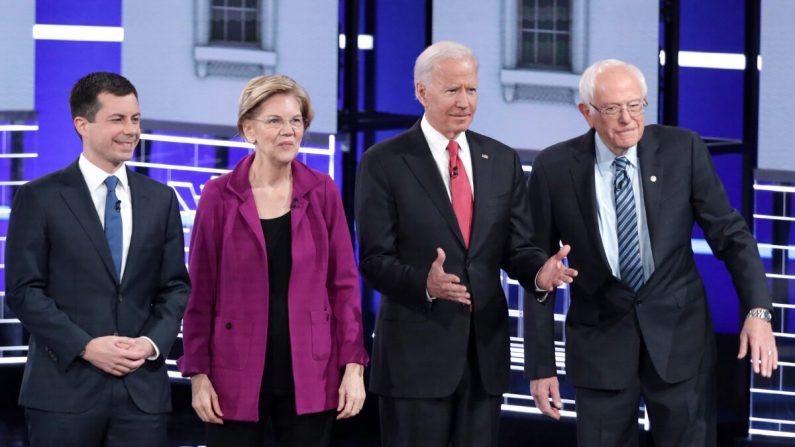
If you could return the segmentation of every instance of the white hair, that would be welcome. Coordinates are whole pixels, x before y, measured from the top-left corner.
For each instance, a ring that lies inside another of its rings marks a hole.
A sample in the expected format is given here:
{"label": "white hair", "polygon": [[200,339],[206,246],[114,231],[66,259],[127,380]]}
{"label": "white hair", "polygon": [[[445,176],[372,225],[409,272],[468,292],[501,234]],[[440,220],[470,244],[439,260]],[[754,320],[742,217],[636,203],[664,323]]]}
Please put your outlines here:
{"label": "white hair", "polygon": [[594,113],[593,107],[589,105],[593,102],[593,97],[596,87],[596,79],[598,75],[611,68],[622,67],[627,69],[636,79],[640,85],[644,99],[648,90],[644,75],[639,68],[632,64],[616,59],[606,59],[594,63],[587,68],[583,73],[579,82],[579,87],[580,103],[588,106],[592,113]]}
{"label": "white hair", "polygon": [[462,44],[451,41],[441,41],[433,44],[428,47],[417,57],[414,67],[414,84],[421,83],[427,86],[431,80],[433,70],[441,61],[450,59],[457,60],[463,60],[468,59],[474,61],[476,71],[478,64],[477,59],[471,49]]}

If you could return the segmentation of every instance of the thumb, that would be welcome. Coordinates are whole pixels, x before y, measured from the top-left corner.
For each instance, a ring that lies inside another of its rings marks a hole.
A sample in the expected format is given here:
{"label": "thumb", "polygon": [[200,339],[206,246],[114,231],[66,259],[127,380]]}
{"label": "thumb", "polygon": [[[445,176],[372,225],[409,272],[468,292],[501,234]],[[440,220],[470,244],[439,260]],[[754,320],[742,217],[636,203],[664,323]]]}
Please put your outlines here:
{"label": "thumb", "polygon": [[438,247],[436,250],[437,254],[437,256],[433,264],[437,266],[441,269],[443,269],[443,264],[446,258],[445,252],[442,248]]}
{"label": "thumb", "polygon": [[744,331],[740,336],[740,343],[739,352],[737,357],[738,359],[742,359],[746,356],[747,352],[748,338]]}
{"label": "thumb", "polygon": [[566,244],[556,253],[554,257],[559,261],[562,261],[569,253],[571,249],[570,245]]}

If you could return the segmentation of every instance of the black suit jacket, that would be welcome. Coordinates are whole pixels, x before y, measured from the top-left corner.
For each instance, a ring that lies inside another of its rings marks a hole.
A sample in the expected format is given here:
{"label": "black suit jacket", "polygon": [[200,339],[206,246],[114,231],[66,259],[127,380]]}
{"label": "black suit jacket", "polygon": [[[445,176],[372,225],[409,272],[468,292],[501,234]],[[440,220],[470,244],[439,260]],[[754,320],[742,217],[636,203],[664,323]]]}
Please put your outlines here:
{"label": "black suit jacket", "polygon": [[132,399],[142,411],[153,413],[171,411],[170,388],[164,359],[176,338],[189,290],[189,280],[185,269],[183,233],[175,195],[170,188],[135,172],[127,171],[132,202],[133,228],[123,280],[119,283],[100,221],[78,164],[74,162],[64,169],[30,182],[19,188],[13,201],[6,246],[6,275],[7,303],[30,333],[29,350],[19,400],[20,405],[48,411],[79,412],[89,409],[115,377],[101,371],[79,357],[88,342],[95,337],[113,335],[134,337],[147,336],[159,347],[160,357],[155,361],[147,361],[137,370],[123,378]]}
{"label": "black suit jacket", "polygon": [[[666,382],[677,382],[694,376],[703,362],[714,362],[715,351],[714,334],[704,286],[696,267],[691,246],[691,234],[694,223],[698,223],[714,253],[728,268],[744,309],[756,307],[772,308],[767,283],[755,240],[740,215],[731,207],[722,184],[716,174],[707,148],[697,134],[684,129],[651,125],[647,127],[637,147],[645,208],[655,270],[637,295],[613,277],[603,249],[598,227],[594,179],[595,134],[593,130],[579,137],[552,146],[536,156],[530,181],[530,199],[535,227],[534,240],[549,251],[557,249],[559,241],[572,246],[568,263],[580,273],[571,287],[571,302],[566,321],[566,378],[575,386],[605,389],[621,389],[637,374],[641,341],[645,345],[656,371]],[[539,303],[531,293],[525,293],[525,373],[530,378],[555,376],[553,320],[554,298]]]}
{"label": "black suit jacket", "polygon": [[[469,335],[473,330],[480,373],[487,392],[497,395],[507,389],[509,378],[508,310],[500,279],[500,267],[531,288],[536,274],[546,257],[542,251],[530,245],[531,223],[520,161],[515,152],[499,142],[473,132],[466,133],[471,152],[474,188],[474,214],[469,250],[465,245],[445,186],[418,122],[408,131],[371,147],[362,158],[356,182],[356,217],[360,248],[360,269],[365,278],[382,296],[376,325],[370,386],[376,394],[395,397],[437,398],[450,395],[458,384],[465,366]],[[428,303],[426,297],[426,280],[438,246],[446,252],[445,271],[459,276],[470,290],[474,307],[472,315],[466,306],[440,299]]]}

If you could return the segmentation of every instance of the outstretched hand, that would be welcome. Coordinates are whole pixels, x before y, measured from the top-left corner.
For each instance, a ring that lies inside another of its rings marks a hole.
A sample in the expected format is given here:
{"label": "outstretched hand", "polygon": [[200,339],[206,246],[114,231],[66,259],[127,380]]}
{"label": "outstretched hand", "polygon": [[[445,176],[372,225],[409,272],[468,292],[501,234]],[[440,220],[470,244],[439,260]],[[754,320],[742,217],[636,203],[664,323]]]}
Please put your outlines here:
{"label": "outstretched hand", "polygon": [[445,272],[443,265],[446,258],[443,248],[437,248],[437,257],[432,264],[426,282],[426,288],[428,293],[432,299],[444,299],[458,302],[471,307],[471,302],[470,295],[466,287],[461,282],[459,277]]}
{"label": "outstretched hand", "polygon": [[574,269],[566,267],[563,263],[564,258],[568,255],[571,249],[570,245],[564,245],[557,253],[546,261],[540,270],[536,278],[536,285],[541,289],[551,292],[564,283],[572,283],[578,272]]}

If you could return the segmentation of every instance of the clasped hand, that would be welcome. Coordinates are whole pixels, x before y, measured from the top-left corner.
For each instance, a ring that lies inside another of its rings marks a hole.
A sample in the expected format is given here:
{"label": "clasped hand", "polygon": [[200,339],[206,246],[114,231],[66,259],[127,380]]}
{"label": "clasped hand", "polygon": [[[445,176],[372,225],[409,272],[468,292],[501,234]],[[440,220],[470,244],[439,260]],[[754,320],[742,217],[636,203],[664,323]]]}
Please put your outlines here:
{"label": "clasped hand", "polygon": [[105,336],[92,339],[85,347],[84,359],[100,370],[118,377],[126,375],[138,369],[146,360],[154,354],[154,349],[150,342],[144,338],[134,338],[115,336]]}

